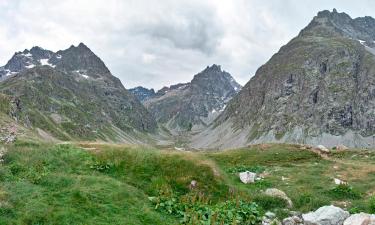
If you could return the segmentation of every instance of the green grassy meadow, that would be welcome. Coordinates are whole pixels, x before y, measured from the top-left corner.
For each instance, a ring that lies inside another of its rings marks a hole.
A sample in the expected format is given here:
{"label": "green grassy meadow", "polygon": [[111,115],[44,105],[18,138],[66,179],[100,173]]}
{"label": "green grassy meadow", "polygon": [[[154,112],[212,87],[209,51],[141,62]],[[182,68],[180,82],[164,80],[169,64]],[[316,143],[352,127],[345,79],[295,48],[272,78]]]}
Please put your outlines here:
{"label": "green grassy meadow", "polygon": [[[0,146],[0,150],[4,152],[0,166],[0,224],[83,224],[220,224],[258,224],[259,220],[266,211],[274,211],[280,219],[287,216],[289,210],[306,212],[328,204],[334,204],[352,211],[375,212],[375,201],[372,196],[375,192],[375,153],[365,150],[350,150],[332,153],[327,157],[323,158],[316,153],[302,148],[297,145],[275,144],[250,146],[246,148],[217,152],[185,152],[147,147],[90,143],[52,144],[18,141],[14,144]],[[237,171],[250,170],[260,173],[265,178],[253,184],[241,184]],[[285,200],[267,196],[262,193],[266,188],[276,188],[285,192],[293,202],[293,208],[287,210]],[[334,177],[346,181],[349,185],[337,185],[333,182]],[[188,186],[192,180],[197,180],[197,186],[193,188]]]}

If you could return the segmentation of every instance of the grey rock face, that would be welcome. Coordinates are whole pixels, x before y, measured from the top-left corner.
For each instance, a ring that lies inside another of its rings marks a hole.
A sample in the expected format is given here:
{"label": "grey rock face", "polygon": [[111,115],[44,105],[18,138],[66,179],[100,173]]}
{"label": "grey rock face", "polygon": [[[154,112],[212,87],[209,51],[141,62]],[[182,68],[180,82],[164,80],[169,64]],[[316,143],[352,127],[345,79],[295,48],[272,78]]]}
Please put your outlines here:
{"label": "grey rock face", "polygon": [[[233,130],[251,130],[246,134],[247,140],[241,144],[265,142],[291,142],[315,144],[321,144],[331,147],[341,143],[351,147],[366,147],[374,144],[371,137],[375,134],[375,57],[371,50],[375,32],[374,19],[368,17],[353,19],[343,13],[324,11],[318,14],[313,20],[299,35],[284,46],[264,65],[259,68],[256,73],[240,92],[230,102],[218,119],[210,132],[218,132],[217,127],[221,124],[231,123]],[[221,140],[213,140],[213,144]]]}
{"label": "grey rock face", "polygon": [[170,87],[166,87],[158,91],[154,97],[145,101],[144,104],[160,123],[166,124],[168,128],[174,129],[187,130],[197,127],[204,127],[211,123],[224,109],[227,103],[242,87],[236,82],[234,80],[229,73],[222,71],[220,66],[216,65],[213,65],[194,76],[193,80],[189,83],[173,85]]}

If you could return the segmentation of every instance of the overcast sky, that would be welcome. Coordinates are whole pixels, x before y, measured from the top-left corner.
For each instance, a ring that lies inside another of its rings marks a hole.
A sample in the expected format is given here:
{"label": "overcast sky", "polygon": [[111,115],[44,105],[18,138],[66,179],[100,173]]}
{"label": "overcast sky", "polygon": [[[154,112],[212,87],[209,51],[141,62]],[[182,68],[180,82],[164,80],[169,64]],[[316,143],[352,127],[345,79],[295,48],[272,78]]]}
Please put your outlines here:
{"label": "overcast sky", "polygon": [[140,85],[157,89],[167,85],[190,81],[195,74],[212,64],[221,64],[223,69],[231,73],[237,81],[243,85],[254,75],[258,67],[263,64],[283,45],[296,35],[320,10],[336,8],[340,12],[344,11],[353,17],[369,15],[375,17],[375,1],[371,0],[256,0],[189,0],[183,1],[173,0],[18,0],[0,0],[0,65],[4,65],[16,51],[38,46],[55,51],[83,42],[103,60],[115,76],[119,77],[127,88]]}

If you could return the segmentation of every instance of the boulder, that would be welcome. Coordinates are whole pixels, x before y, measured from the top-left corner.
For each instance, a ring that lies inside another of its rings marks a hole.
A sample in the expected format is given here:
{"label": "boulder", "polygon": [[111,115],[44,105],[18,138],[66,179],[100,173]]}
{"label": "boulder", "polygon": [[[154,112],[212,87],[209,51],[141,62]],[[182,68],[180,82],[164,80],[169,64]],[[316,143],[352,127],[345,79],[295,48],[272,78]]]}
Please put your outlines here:
{"label": "boulder", "polygon": [[318,150],[323,153],[328,153],[331,151],[329,149],[322,145],[319,145],[315,148]]}
{"label": "boulder", "polygon": [[293,216],[291,217],[285,218],[282,222],[283,225],[303,225],[303,220],[297,216]]}
{"label": "boulder", "polygon": [[276,197],[283,199],[287,202],[289,208],[292,208],[293,206],[293,204],[291,200],[285,193],[285,192],[282,191],[278,189],[274,188],[268,188],[270,189],[266,189],[265,194],[269,196]]}
{"label": "boulder", "polygon": [[342,151],[350,149],[344,145],[340,144],[336,146],[336,150],[338,151]]}
{"label": "boulder", "polygon": [[303,220],[305,225],[343,225],[344,221],[351,215],[348,212],[338,207],[332,205],[330,206],[324,206],[318,209],[314,212],[310,212],[302,215]]}
{"label": "boulder", "polygon": [[352,215],[344,221],[344,225],[375,225],[375,215],[368,214],[364,213],[357,213],[359,214],[354,214]]}
{"label": "boulder", "polygon": [[245,171],[247,172],[243,172],[239,173],[240,180],[244,183],[246,184],[250,183],[254,183],[256,178],[256,173],[251,172],[249,171]]}

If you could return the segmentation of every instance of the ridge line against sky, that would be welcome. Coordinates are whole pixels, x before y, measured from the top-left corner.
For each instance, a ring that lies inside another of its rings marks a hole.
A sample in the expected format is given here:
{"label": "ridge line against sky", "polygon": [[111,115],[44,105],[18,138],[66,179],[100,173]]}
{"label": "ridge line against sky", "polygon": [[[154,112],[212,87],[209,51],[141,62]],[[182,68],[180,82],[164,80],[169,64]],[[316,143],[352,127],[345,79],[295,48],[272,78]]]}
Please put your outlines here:
{"label": "ridge line against sky", "polygon": [[182,1],[170,0],[150,1],[142,0],[108,0],[104,1],[94,0],[0,0],[0,50],[0,65],[4,65],[16,51],[20,51],[36,46],[55,51],[83,42],[102,59],[114,75],[120,78],[126,88],[141,86],[157,89],[177,83],[187,82],[208,65],[219,64],[242,85],[246,84],[257,69],[312,20],[318,11],[335,8],[340,12],[347,12],[352,18],[366,16],[375,17],[375,2],[370,0],[333,0],[329,1],[317,0],[300,1],[296,0],[198,0]]}

